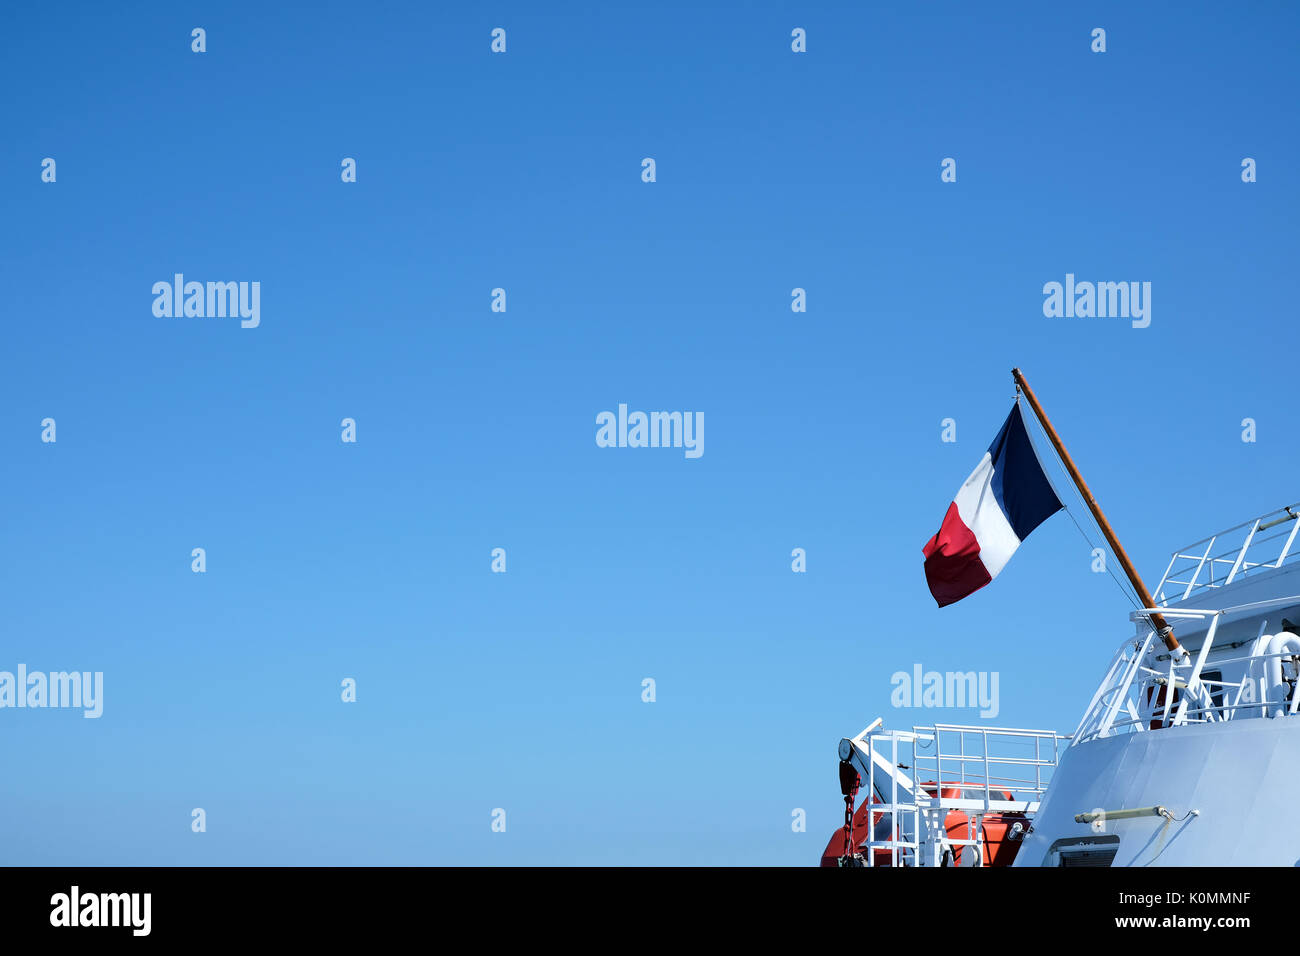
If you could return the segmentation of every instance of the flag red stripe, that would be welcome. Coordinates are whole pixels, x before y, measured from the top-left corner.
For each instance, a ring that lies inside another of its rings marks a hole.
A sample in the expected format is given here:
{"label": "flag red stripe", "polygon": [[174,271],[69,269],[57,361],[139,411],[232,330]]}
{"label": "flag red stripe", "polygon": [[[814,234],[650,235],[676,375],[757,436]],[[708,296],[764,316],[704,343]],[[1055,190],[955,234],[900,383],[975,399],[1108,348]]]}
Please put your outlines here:
{"label": "flag red stripe", "polygon": [[949,506],[939,531],[923,548],[925,573],[930,592],[940,607],[954,603],[988,584],[993,579],[980,558],[980,545],[975,536],[962,520],[957,506],[955,502]]}

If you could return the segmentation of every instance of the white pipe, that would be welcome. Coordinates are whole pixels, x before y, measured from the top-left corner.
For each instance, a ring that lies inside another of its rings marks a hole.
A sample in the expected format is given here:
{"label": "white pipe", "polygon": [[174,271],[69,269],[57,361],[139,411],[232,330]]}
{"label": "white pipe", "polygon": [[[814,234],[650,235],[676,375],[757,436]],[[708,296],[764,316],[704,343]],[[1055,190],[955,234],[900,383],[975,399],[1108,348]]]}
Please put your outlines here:
{"label": "white pipe", "polygon": [[[1247,670],[1247,680],[1251,687],[1251,697],[1261,705],[1267,701],[1267,674],[1261,672],[1261,658],[1265,653],[1272,637],[1266,634],[1268,619],[1262,619],[1256,639],[1252,642],[1249,654],[1250,658]],[[1259,717],[1267,716],[1266,705],[1261,707]],[[1238,700],[1243,696],[1239,691]],[[1232,715],[1236,716],[1236,706]],[[1253,711],[1253,707],[1248,709],[1248,713]]]}
{"label": "white pipe", "polygon": [[1266,654],[1280,656],[1269,656],[1266,665],[1268,680],[1267,691],[1271,717],[1280,717],[1285,715],[1288,695],[1290,688],[1283,680],[1282,654],[1287,653],[1300,655],[1300,636],[1287,632],[1282,632],[1273,636],[1268,643]]}

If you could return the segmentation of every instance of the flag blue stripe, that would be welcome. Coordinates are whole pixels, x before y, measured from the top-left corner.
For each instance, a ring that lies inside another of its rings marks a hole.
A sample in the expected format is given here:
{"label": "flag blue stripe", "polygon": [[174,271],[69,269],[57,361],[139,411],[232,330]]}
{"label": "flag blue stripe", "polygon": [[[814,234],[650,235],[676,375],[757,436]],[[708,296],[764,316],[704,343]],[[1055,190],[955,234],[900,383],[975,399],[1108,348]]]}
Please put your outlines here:
{"label": "flag blue stripe", "polygon": [[1032,445],[1022,417],[1020,406],[1017,402],[989,449],[994,468],[992,483],[993,494],[1016,535],[1022,542],[1040,524],[1063,506],[1043,471]]}

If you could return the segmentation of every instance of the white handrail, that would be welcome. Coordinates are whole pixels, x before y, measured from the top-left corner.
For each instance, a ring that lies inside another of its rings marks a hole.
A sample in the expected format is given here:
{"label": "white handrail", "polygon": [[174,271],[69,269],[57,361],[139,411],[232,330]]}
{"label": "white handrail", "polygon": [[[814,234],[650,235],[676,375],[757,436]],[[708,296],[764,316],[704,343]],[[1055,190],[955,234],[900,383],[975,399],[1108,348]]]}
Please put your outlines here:
{"label": "white handrail", "polygon": [[[1241,577],[1258,568],[1279,568],[1288,559],[1300,555],[1293,547],[1300,532],[1300,503],[1295,503],[1252,519],[1174,551],[1155,591],[1162,603],[1168,603],[1166,588],[1177,585],[1182,591],[1176,600],[1185,601],[1195,593],[1209,589],[1228,586]],[[1217,542],[1244,529],[1248,529],[1241,544],[1218,555],[1211,555]],[[1289,523],[1291,527],[1261,538],[1258,533]],[[1275,557],[1265,546],[1284,539]],[[1229,569],[1223,578],[1217,577],[1221,565],[1228,565]],[[1248,554],[1262,554],[1259,560],[1248,560]],[[1209,576],[1202,582],[1202,573],[1207,571]]]}
{"label": "white handrail", "polygon": [[[1247,653],[1211,659],[1222,624],[1246,614],[1300,605],[1300,594],[1218,609],[1179,609],[1170,616],[1210,619],[1193,660],[1190,655],[1161,654],[1151,629],[1141,643],[1130,639],[1123,642],[1083,715],[1071,745],[1120,733],[1181,726],[1190,723],[1213,723],[1267,716],[1282,717],[1300,714],[1300,642],[1281,640],[1282,635],[1295,636],[1288,631],[1268,636],[1268,619],[1260,620],[1260,628]],[[1290,660],[1298,675],[1293,679],[1285,677],[1282,664]],[[1149,608],[1133,613],[1137,621],[1162,610]],[[1237,640],[1218,649],[1228,652],[1244,643],[1237,630]],[[1212,663],[1215,678],[1206,681],[1203,676]],[[1240,680],[1226,669],[1237,664]],[[1231,688],[1237,689],[1230,704],[1226,695]],[[1219,704],[1211,688],[1218,688]]]}
{"label": "white handrail", "polygon": [[[945,724],[912,727],[911,731],[878,729],[880,720],[849,740],[850,746],[843,751],[867,780],[866,800],[872,801],[867,818],[868,834],[859,846],[865,865],[875,866],[877,852],[887,853],[890,865],[941,865],[947,852],[958,853],[961,846],[970,846],[982,865],[984,850],[983,819],[987,813],[1025,814],[1027,823],[1036,812],[1059,757],[1062,736],[1052,731]],[[948,834],[947,821],[953,812],[966,814],[966,839],[960,839],[960,829]],[[877,838],[876,827],[879,816],[888,818],[888,832]],[[979,735],[978,748],[967,748],[967,736]],[[1016,768],[1034,767],[1034,775],[1016,775]],[[1052,739],[1051,757],[1045,756],[1044,740]],[[1033,757],[1007,751],[1032,749]],[[877,777],[881,773],[888,775],[887,786]]]}

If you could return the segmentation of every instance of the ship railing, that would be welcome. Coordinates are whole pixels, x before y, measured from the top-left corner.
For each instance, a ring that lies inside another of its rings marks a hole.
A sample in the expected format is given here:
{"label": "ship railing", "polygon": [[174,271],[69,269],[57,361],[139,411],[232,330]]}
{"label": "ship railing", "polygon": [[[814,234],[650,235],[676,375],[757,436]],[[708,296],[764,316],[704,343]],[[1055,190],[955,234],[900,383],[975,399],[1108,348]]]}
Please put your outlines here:
{"label": "ship railing", "polygon": [[[1222,622],[1300,604],[1300,594],[1222,609],[1149,608],[1134,612],[1133,618],[1141,623],[1157,612],[1169,619],[1197,619],[1210,621],[1204,637],[1194,653],[1172,654],[1165,650],[1152,629],[1121,644],[1073,736],[1073,744],[1124,733],[1138,733],[1194,723],[1212,723],[1247,718],[1292,716],[1300,712],[1300,645],[1288,642],[1289,632],[1268,633],[1269,619],[1261,619],[1257,635],[1252,640],[1231,642],[1221,650],[1249,644],[1249,653],[1215,659],[1212,665],[1215,675],[1235,670],[1242,674],[1240,681],[1206,677],[1205,670]],[[1285,676],[1286,663],[1297,673],[1291,677]]]}
{"label": "ship railing", "polygon": [[[984,860],[984,816],[991,813],[1022,814],[1026,830],[1069,738],[1051,731],[944,724],[916,726],[909,730],[879,730],[879,719],[857,736],[841,743],[841,758],[849,751],[872,806],[868,836],[860,848],[867,866],[877,865],[878,856],[887,857],[891,866],[936,866],[958,858],[962,846],[975,847],[967,859]],[[963,815],[966,823],[963,837],[960,825]]]}
{"label": "ship railing", "polygon": [[1183,601],[1195,594],[1225,586],[1252,572],[1278,567],[1300,556],[1297,537],[1300,530],[1300,503],[1296,503],[1235,526],[1175,551],[1155,591],[1156,603],[1162,606]]}

